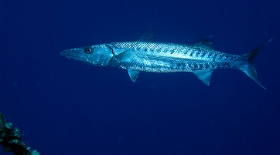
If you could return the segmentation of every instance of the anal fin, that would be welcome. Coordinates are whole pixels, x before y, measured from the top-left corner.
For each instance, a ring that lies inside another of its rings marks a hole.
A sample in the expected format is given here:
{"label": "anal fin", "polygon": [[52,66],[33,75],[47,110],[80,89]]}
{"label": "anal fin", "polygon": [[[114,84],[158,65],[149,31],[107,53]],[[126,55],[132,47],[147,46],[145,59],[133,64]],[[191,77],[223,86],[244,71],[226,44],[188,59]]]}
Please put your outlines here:
{"label": "anal fin", "polygon": [[209,86],[210,86],[210,81],[213,70],[200,70],[192,72],[204,83]]}

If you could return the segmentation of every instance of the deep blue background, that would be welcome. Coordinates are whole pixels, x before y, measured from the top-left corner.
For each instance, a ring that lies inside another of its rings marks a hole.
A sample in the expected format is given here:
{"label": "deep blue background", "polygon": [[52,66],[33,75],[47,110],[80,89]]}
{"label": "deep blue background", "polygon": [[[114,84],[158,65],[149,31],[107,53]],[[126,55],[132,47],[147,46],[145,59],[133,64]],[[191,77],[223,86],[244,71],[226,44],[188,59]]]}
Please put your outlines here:
{"label": "deep blue background", "polygon": [[[0,110],[15,127],[19,127],[24,134],[23,140],[42,154],[71,155],[82,154],[119,155],[176,154],[231,155],[235,154],[246,155],[280,154],[280,65],[279,60],[280,28],[280,0],[239,0],[235,1],[223,0],[183,0],[179,1],[131,0],[0,0]],[[206,86],[192,74],[187,73],[158,74],[141,72],[136,83],[131,82],[125,70],[106,67],[92,67],[76,61],[66,59],[58,54],[64,49],[103,43],[109,43],[113,41],[133,41],[150,29],[155,30],[157,42],[192,43],[208,35],[214,35],[215,49],[221,51],[233,54],[245,54],[273,37],[278,37],[265,48],[256,59],[256,66],[260,80],[268,90],[264,90],[239,70],[218,70],[213,73],[210,87]]]}

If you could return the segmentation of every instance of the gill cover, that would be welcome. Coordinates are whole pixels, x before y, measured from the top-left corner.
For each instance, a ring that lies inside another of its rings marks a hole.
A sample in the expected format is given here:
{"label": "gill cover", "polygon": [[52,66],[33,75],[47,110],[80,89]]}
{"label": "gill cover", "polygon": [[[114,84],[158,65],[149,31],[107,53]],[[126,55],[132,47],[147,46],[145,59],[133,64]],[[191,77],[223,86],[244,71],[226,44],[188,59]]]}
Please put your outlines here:
{"label": "gill cover", "polygon": [[113,57],[113,52],[112,48],[109,45],[104,44],[93,46],[91,47],[93,51],[92,52],[89,56],[88,56],[90,60],[93,65],[102,66],[107,66],[109,64]]}

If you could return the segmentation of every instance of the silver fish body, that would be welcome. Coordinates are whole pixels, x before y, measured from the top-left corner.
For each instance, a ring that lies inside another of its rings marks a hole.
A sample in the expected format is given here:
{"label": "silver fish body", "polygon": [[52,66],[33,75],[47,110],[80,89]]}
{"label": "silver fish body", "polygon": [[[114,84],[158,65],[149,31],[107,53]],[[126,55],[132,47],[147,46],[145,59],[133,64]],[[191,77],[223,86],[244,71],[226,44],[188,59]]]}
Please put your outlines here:
{"label": "silver fish body", "polygon": [[122,51],[115,54],[116,55],[112,60],[111,66],[118,67],[125,69],[131,69],[140,71],[165,73],[172,72],[192,72],[200,70],[228,69],[235,69],[239,66],[248,64],[246,60],[241,57],[237,55],[232,55],[216,51],[208,47],[204,47],[199,45],[184,45],[168,43],[139,42],[118,42],[114,43],[109,44],[114,51]]}
{"label": "silver fish body", "polygon": [[207,85],[210,85],[210,80],[212,72],[216,69],[238,69],[244,72],[260,86],[265,89],[259,81],[257,77],[257,73],[253,63],[256,56],[265,45],[272,40],[248,53],[241,55],[233,55],[217,51],[210,46],[212,43],[211,37],[205,38],[191,45],[181,44],[151,42],[154,37],[153,31],[150,31],[135,42],[115,42],[107,44],[103,44],[65,50],[60,54],[68,58],[77,60],[96,66],[109,66],[116,67],[128,70],[128,73],[132,81],[135,82],[138,76],[140,71],[161,73],[180,72],[192,72],[203,82]]}

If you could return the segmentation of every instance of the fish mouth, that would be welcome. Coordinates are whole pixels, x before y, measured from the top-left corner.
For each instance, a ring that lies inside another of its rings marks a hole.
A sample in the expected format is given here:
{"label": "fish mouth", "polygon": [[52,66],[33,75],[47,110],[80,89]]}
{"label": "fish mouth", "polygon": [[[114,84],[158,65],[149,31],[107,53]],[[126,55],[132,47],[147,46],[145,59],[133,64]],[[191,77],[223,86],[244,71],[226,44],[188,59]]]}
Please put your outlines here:
{"label": "fish mouth", "polygon": [[78,57],[77,56],[76,54],[72,54],[74,53],[69,51],[70,50],[65,50],[61,52],[60,51],[60,55],[70,59],[70,58],[74,57]]}
{"label": "fish mouth", "polygon": [[87,57],[89,56],[84,55],[83,52],[79,51],[81,50],[75,50],[71,49],[69,50],[65,50],[61,52],[60,51],[60,55],[66,57],[66,58],[75,60],[88,64],[92,65],[90,62],[89,58]]}
{"label": "fish mouth", "polygon": [[60,51],[60,55],[61,55],[69,59],[75,59],[76,60],[80,59],[81,55],[78,51],[74,50],[76,51],[70,50],[65,50],[61,52]]}

